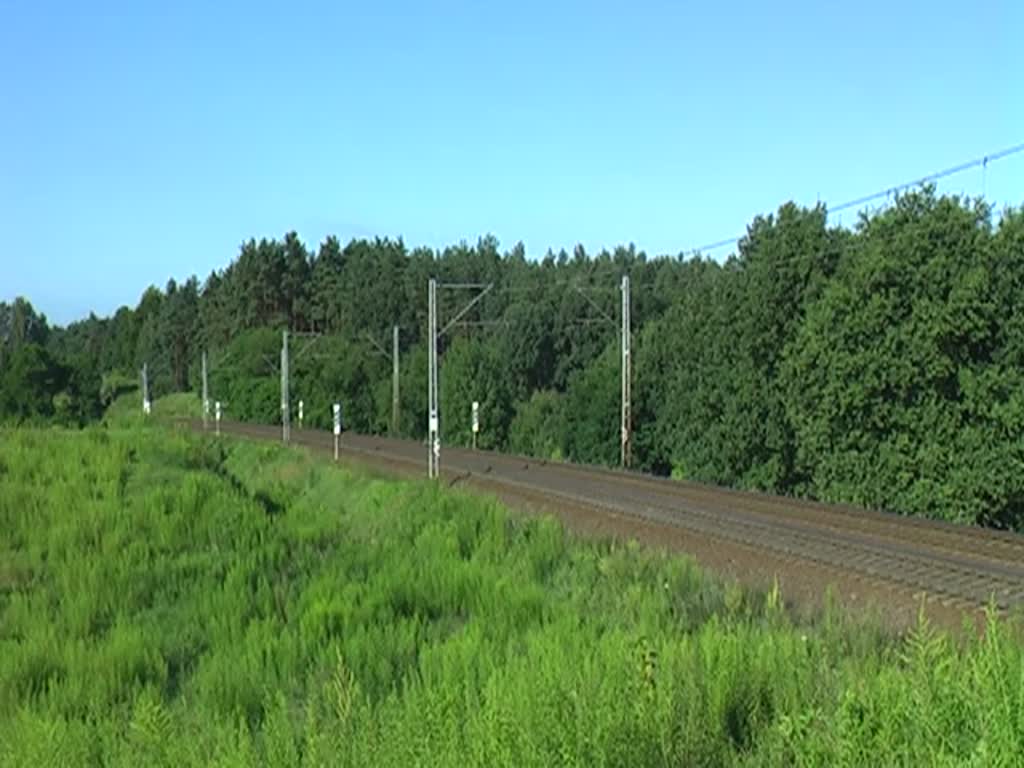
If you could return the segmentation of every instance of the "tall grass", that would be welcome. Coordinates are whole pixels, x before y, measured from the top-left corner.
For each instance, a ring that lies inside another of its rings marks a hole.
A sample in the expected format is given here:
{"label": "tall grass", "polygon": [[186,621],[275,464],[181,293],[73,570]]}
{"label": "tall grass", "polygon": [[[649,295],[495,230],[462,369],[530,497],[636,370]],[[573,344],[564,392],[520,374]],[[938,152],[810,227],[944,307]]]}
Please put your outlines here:
{"label": "tall grass", "polygon": [[123,428],[168,421],[181,418],[200,418],[202,414],[201,400],[192,392],[173,393],[159,398],[152,402],[152,413],[147,417],[142,414],[141,394],[136,390],[118,396],[107,409],[103,421],[107,424]]}
{"label": "tall grass", "polygon": [[845,765],[1024,765],[1024,648],[995,620],[982,638],[956,642],[924,625],[900,640],[831,614],[812,626],[794,626],[774,593],[755,595],[707,577],[689,561],[629,545],[572,541],[552,519],[519,520],[491,501],[439,490],[425,483],[385,481],[324,464],[299,451],[189,437],[161,428],[115,427],[77,432],[6,431],[0,450],[0,765],[444,766]]}

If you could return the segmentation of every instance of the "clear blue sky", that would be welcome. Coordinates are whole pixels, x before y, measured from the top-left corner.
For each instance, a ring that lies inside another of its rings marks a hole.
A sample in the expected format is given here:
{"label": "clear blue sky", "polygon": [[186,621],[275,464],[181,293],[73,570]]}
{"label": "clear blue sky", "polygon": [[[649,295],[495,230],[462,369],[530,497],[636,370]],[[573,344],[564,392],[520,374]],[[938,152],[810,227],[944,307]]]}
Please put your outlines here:
{"label": "clear blue sky", "polygon": [[[673,253],[741,232],[750,218],[787,200],[839,202],[1024,141],[1024,4],[1020,0],[832,3],[602,2],[296,2],[55,3],[44,0],[0,0],[0,301],[22,293],[57,323],[135,303],[146,285],[226,266],[244,239],[295,230],[314,247],[325,236],[402,235],[408,244],[439,246],[493,232],[505,248],[523,239],[531,256],[581,241],[589,250],[631,241],[650,254]],[[997,204],[1024,202],[1024,154],[989,166],[984,188]],[[981,194],[982,172],[972,170],[940,186],[941,190]]]}

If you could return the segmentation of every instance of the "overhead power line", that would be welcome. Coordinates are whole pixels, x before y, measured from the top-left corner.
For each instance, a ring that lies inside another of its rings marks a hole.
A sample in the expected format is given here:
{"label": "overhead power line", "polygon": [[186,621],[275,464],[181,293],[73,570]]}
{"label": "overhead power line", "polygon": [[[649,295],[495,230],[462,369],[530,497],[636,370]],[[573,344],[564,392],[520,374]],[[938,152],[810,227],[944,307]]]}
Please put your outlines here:
{"label": "overhead power line", "polygon": [[[859,207],[876,200],[892,196],[904,190],[939,180],[979,166],[985,169],[991,163],[1024,151],[1024,142],[1014,146],[967,161],[907,182],[888,187],[874,193],[846,201],[837,205],[828,207],[828,213],[831,214],[852,208]],[[742,233],[738,236],[719,240],[684,251],[683,254],[693,254],[715,250],[735,243],[743,237]]]}

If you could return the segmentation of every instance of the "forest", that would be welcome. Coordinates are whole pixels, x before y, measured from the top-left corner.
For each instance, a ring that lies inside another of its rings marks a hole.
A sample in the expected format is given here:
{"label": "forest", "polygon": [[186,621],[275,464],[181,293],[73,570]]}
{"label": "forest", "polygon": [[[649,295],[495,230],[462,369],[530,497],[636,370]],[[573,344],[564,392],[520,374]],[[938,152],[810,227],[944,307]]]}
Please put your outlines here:
{"label": "forest", "polygon": [[[212,399],[222,401],[226,417],[272,423],[280,421],[279,364],[282,329],[292,330],[292,405],[303,399],[306,425],[328,426],[332,402],[341,402],[349,430],[386,433],[392,430],[391,339],[394,325],[400,336],[400,434],[421,439],[426,431],[427,280],[494,285],[441,339],[441,428],[445,443],[469,443],[471,402],[481,403],[480,447],[613,466],[619,459],[620,360],[620,277],[631,277],[634,468],[682,479],[794,495],[998,528],[1024,528],[1024,210],[995,211],[982,200],[940,194],[928,186],[899,195],[879,210],[863,213],[852,228],[830,223],[826,208],[789,204],[751,221],[732,255],[720,262],[702,255],[650,256],[630,245],[588,254],[583,247],[529,257],[521,243],[505,251],[491,235],[438,250],[409,246],[401,239],[326,239],[314,249],[292,232],[279,239],[249,239],[222,270],[145,290],[136,306],[55,328],[22,297],[0,307],[0,423],[84,423],[96,419],[116,396],[138,386],[140,366],[147,364],[152,395],[199,390],[201,352],[207,351]],[[475,294],[447,288],[438,292],[442,326]]]}

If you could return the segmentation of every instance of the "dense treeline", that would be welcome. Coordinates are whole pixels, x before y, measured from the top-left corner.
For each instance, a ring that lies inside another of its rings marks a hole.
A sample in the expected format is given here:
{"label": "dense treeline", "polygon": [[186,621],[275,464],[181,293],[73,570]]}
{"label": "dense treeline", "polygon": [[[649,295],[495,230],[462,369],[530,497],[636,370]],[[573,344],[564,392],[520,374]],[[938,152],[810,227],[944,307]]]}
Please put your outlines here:
{"label": "dense treeline", "polygon": [[[431,275],[448,282],[494,283],[494,288],[442,339],[442,428],[446,442],[468,442],[471,400],[481,401],[481,446],[604,464],[617,462],[619,394],[618,284],[623,273],[631,276],[633,298],[635,463],[650,471],[703,481],[1006,527],[1024,528],[1024,215],[1015,209],[996,217],[984,203],[921,190],[898,197],[890,207],[862,218],[853,231],[828,225],[825,209],[783,205],[776,214],[755,218],[729,260],[650,258],[631,246],[589,255],[581,248],[528,260],[521,244],[504,253],[492,237],[435,252],[387,239],[341,242],[331,236],[312,251],[292,232],[280,240],[249,240],[225,270],[145,292],[137,308],[52,329],[22,300],[0,307],[0,413],[18,421],[38,417],[85,420],[136,378],[139,365],[148,361],[153,394],[198,388],[200,350],[209,349],[212,393],[235,418],[279,420],[278,362],[282,329],[320,334],[293,340],[293,398],[304,401],[307,423],[327,425],[333,401],[343,401],[347,426],[360,431],[387,431],[391,409],[390,336],[394,324],[401,330],[401,433],[422,437],[426,411],[426,284]],[[441,291],[442,317],[449,320],[472,293]]]}

